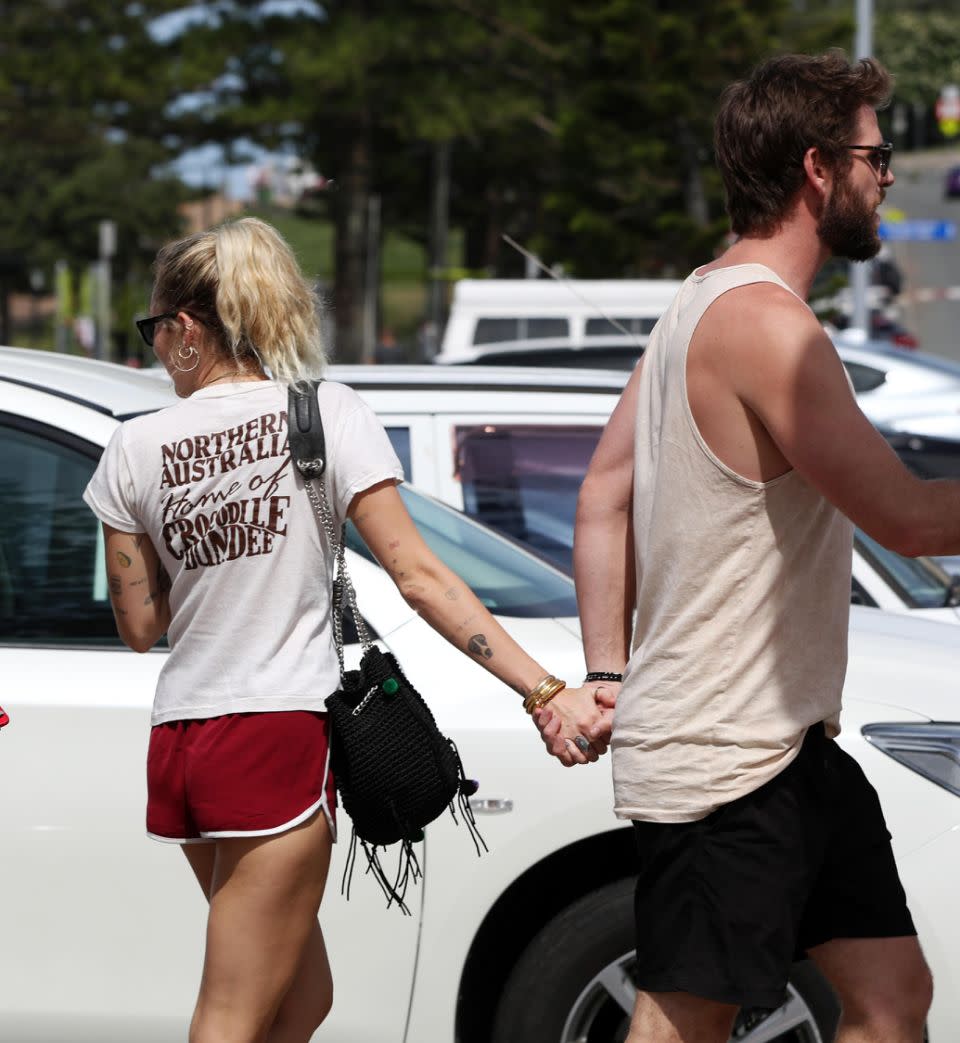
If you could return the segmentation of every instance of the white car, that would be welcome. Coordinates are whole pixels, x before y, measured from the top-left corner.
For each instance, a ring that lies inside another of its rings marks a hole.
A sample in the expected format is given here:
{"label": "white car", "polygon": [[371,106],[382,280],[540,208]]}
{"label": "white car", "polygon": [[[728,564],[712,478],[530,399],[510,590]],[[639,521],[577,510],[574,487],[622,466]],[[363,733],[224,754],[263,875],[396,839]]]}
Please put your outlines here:
{"label": "white car", "polygon": [[[433,362],[453,365],[566,367],[631,370],[643,352],[658,313],[655,309],[629,305],[624,288],[607,304],[602,299],[583,301],[567,285],[530,279],[526,318],[518,318],[522,313],[524,280],[509,282],[511,289],[499,311],[510,319],[479,318],[497,313],[493,297],[497,281],[489,281],[482,302],[459,308],[455,299],[442,350]],[[915,436],[960,441],[960,363],[928,353],[898,349],[883,341],[865,339],[856,331],[826,328],[851,377],[862,408],[871,421],[887,432],[905,432]],[[543,323],[537,335],[530,334],[542,309],[532,292],[567,302],[567,310],[579,316],[562,335]],[[651,284],[662,288],[659,295],[636,294],[637,304],[656,304],[662,313],[680,284],[665,280]],[[583,336],[582,329],[595,332],[595,336]],[[487,333],[482,322],[494,323]]]}
{"label": "white car", "polygon": [[[159,381],[110,364],[0,348],[0,700],[12,719],[0,737],[0,895],[0,1040],[4,1043],[166,1043],[184,1039],[201,967],[204,903],[180,853],[144,838],[144,764],[153,689],[165,652],[131,653],[115,637],[107,599],[98,524],[79,496],[119,418],[168,404],[171,392]],[[443,818],[428,828],[422,858],[426,878],[409,896],[411,918],[388,908],[373,881],[357,877],[349,903],[337,893],[346,847],[338,844],[322,914],[334,965],[336,1007],[316,1038],[358,1043],[513,1043],[519,1017],[536,1014],[544,1043],[622,1040],[631,1004],[633,833],[612,816],[608,762],[568,771],[549,759],[515,695],[451,649],[406,606],[379,567],[357,552],[350,561],[361,608],[383,643],[395,652],[459,747],[468,773],[481,781],[473,805],[490,852],[478,860],[466,833]],[[842,741],[881,792],[904,882],[938,989],[929,1021],[930,1043],[960,1039],[960,1014],[951,1000],[960,983],[960,910],[953,898],[960,857],[960,779],[955,718],[960,645],[955,627],[874,609],[853,608]],[[557,674],[578,681],[583,671],[570,580],[532,555],[410,489],[407,502],[433,547],[467,578],[514,636]],[[738,1040],[824,1043],[836,1019],[836,1002],[810,964],[796,966],[787,1004],[769,1016],[744,1011]]]}
{"label": "white car", "polygon": [[873,423],[886,430],[942,439],[960,440],[960,363],[927,353],[891,348],[875,341],[861,342],[840,331],[832,335],[839,354],[850,375],[861,408]]}
{"label": "white car", "polygon": [[[628,375],[603,371],[383,365],[330,367],[330,378],[352,385],[379,414],[412,484],[530,547],[566,571],[571,571],[575,501],[591,455]],[[855,540],[851,599],[857,604],[925,615],[948,622],[960,623],[960,591],[946,572],[927,558],[908,559],[884,548],[859,531]]]}

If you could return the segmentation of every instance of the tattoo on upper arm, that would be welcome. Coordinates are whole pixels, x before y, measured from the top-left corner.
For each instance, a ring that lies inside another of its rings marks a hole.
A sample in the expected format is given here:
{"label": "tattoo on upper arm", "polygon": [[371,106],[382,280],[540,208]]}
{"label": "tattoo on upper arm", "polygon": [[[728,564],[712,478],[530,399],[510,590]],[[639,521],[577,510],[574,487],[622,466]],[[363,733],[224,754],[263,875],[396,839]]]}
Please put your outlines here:
{"label": "tattoo on upper arm", "polygon": [[484,634],[476,634],[471,637],[467,646],[469,651],[478,657],[489,659],[493,657],[493,651],[488,644]]}
{"label": "tattoo on upper arm", "polygon": [[118,561],[122,568],[129,568],[132,564],[132,558],[128,555],[121,551],[117,551],[116,556]]}
{"label": "tattoo on upper arm", "polygon": [[122,588],[121,578],[117,575],[110,574],[109,577],[109,588],[111,595],[120,595]]}
{"label": "tattoo on upper arm", "polygon": [[129,582],[129,586],[132,587],[142,585],[148,582],[148,577],[144,576],[140,578]]}

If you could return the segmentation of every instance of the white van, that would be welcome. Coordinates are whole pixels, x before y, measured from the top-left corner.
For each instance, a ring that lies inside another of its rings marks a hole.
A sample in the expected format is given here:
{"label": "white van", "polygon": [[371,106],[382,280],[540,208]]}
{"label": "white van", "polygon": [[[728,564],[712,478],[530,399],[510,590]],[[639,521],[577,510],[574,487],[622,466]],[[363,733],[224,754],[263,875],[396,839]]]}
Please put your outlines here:
{"label": "white van", "polygon": [[463,363],[483,359],[511,365],[516,357],[535,348],[541,364],[550,366],[549,351],[554,350],[568,356],[571,350],[589,349],[591,367],[601,366],[604,353],[641,352],[654,325],[673,299],[682,283],[676,280],[574,280],[568,279],[462,280],[455,283],[451,310],[436,363]]}

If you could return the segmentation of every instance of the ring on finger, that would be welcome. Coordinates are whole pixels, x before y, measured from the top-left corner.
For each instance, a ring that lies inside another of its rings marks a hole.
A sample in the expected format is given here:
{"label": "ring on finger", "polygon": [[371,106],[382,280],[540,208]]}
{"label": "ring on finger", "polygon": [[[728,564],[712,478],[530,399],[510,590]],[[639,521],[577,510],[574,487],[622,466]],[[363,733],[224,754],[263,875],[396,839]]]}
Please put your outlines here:
{"label": "ring on finger", "polygon": [[582,735],[579,734],[574,737],[573,742],[574,744],[581,753],[586,754],[591,748],[590,742]]}

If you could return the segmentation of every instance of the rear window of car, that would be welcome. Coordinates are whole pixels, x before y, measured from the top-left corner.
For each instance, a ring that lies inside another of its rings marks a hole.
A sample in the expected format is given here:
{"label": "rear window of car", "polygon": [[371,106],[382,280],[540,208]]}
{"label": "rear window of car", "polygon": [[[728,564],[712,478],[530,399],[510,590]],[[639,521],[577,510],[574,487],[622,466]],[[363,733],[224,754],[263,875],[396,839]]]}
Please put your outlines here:
{"label": "rear window of car", "polygon": [[458,426],[455,430],[456,472],[461,484],[465,512],[528,546],[568,573],[572,570],[572,552],[575,510],[580,486],[603,429],[601,425],[500,423]]}

